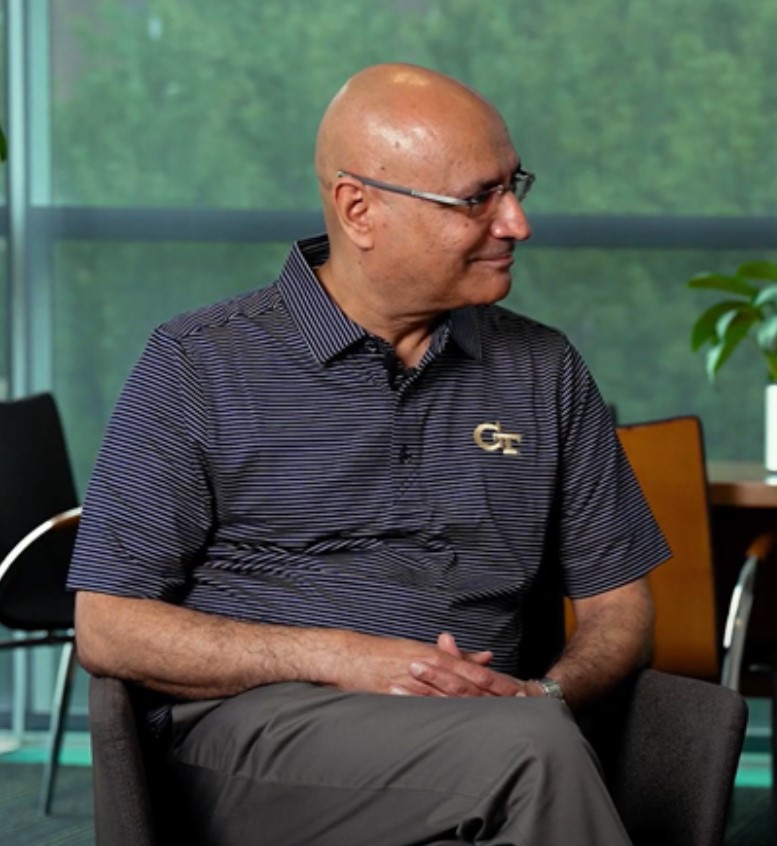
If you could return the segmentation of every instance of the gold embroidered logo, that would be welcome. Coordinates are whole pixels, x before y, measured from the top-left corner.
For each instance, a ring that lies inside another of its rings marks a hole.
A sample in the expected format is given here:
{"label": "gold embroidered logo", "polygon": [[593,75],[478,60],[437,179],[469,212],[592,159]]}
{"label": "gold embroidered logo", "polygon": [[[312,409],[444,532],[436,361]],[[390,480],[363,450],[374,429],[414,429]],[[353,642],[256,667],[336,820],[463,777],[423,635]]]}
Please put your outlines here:
{"label": "gold embroidered logo", "polygon": [[503,455],[519,455],[518,445],[522,443],[523,435],[516,433],[502,432],[501,423],[496,423],[482,423],[474,429],[473,436],[475,443],[486,452],[493,452],[501,450]]}

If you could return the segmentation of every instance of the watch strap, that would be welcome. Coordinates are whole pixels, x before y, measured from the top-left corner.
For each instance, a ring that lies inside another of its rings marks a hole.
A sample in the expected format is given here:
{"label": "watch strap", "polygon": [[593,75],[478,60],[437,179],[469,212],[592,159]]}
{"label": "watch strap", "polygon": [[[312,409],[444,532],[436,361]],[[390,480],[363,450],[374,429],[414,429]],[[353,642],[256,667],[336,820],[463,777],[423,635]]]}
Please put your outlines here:
{"label": "watch strap", "polygon": [[548,676],[533,680],[543,689],[545,695],[563,702],[566,701],[563,690],[558,681]]}

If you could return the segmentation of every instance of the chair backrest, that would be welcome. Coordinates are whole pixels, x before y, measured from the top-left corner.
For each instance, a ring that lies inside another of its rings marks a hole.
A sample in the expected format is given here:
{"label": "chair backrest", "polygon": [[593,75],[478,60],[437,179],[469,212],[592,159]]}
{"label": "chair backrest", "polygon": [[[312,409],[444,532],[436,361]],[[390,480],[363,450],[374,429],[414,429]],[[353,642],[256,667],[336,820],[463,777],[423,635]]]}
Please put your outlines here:
{"label": "chair backrest", "polygon": [[[59,416],[53,397],[48,393],[22,399],[0,402],[0,562],[24,536],[45,521],[78,505],[69,457]],[[35,629],[70,628],[73,620],[73,596],[65,590],[65,582],[75,536],[74,524],[69,530],[52,532],[31,547],[22,566],[16,566],[0,580],[0,623],[10,628]]]}
{"label": "chair backrest", "polygon": [[703,679],[718,679],[720,671],[720,652],[716,624],[716,599],[710,531],[709,504],[702,426],[697,417],[687,416],[617,428],[618,435],[646,498],[673,552],[673,558],[649,575],[657,610],[654,668]]}

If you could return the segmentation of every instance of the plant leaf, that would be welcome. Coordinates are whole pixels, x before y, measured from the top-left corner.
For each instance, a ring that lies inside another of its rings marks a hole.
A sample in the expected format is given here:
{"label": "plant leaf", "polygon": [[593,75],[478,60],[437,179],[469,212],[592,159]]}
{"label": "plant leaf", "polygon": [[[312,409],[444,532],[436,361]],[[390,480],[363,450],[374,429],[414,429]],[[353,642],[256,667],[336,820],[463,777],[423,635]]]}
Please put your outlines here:
{"label": "plant leaf", "polygon": [[733,340],[735,344],[740,342],[748,333],[753,324],[759,320],[760,316],[759,312],[748,305],[744,303],[742,308],[722,314],[718,320],[715,328],[718,339],[722,341]]}
{"label": "plant leaf", "polygon": [[712,273],[702,273],[694,276],[687,283],[687,287],[698,289],[705,289],[722,291],[743,296],[749,299],[756,295],[760,289],[738,276],[734,276]]}
{"label": "plant leaf", "polygon": [[725,362],[731,355],[736,345],[729,342],[721,341],[708,351],[706,359],[706,371],[710,382],[714,382],[717,373]]}
{"label": "plant leaf", "polygon": [[720,318],[729,311],[746,308],[747,304],[739,300],[726,300],[709,307],[695,322],[691,331],[691,347],[695,352],[706,342],[715,340],[718,335],[716,327]]}
{"label": "plant leaf", "polygon": [[719,319],[717,329],[720,339],[708,352],[706,360],[707,377],[713,382],[716,374],[728,359],[739,344],[746,336],[757,318],[757,312],[746,313],[728,312]]}
{"label": "plant leaf", "polygon": [[769,280],[777,282],[777,264],[764,260],[757,260],[742,264],[737,271],[737,275],[749,278],[764,280]]}
{"label": "plant leaf", "polygon": [[765,354],[772,354],[777,352],[777,315],[773,315],[766,319],[758,329],[756,335],[756,342],[760,350]]}
{"label": "plant leaf", "polygon": [[777,301],[777,285],[770,285],[761,289],[753,301],[753,307],[760,308],[763,304],[770,303]]}

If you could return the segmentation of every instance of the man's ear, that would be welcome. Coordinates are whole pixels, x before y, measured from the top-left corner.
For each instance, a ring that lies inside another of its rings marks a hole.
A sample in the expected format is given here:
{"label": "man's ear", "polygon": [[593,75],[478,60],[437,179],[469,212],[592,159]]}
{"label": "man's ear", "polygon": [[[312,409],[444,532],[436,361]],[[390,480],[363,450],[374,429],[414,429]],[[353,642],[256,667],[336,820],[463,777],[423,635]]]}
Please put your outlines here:
{"label": "man's ear", "polygon": [[375,208],[369,201],[363,185],[357,181],[347,177],[338,181],[333,190],[333,203],[342,231],[359,249],[370,250],[374,245],[374,216]]}

